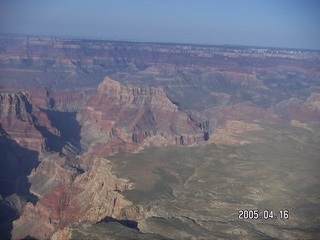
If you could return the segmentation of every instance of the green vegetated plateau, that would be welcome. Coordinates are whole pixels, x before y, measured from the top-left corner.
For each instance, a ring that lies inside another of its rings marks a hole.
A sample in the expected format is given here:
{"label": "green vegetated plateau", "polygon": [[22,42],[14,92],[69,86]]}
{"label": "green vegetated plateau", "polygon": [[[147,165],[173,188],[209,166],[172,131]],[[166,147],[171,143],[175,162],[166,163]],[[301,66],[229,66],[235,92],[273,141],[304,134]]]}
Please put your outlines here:
{"label": "green vegetated plateau", "polygon": [[[312,131],[280,124],[263,123],[263,130],[245,133],[243,137],[253,137],[257,140],[248,144],[232,146],[211,144],[205,144],[189,147],[168,146],[159,148],[153,147],[134,154],[120,153],[110,158],[116,174],[127,178],[134,183],[134,189],[125,191],[124,195],[135,204],[143,208],[147,217],[139,222],[138,227],[142,232],[150,232],[171,238],[184,238],[197,237],[201,239],[224,238],[242,239],[242,237],[257,238],[314,238],[320,233],[320,192],[320,176],[319,172],[320,162],[320,136]],[[272,210],[277,219],[239,219],[239,210],[245,210],[258,209],[261,217],[264,210]],[[289,219],[280,219],[279,210],[289,210]]]}

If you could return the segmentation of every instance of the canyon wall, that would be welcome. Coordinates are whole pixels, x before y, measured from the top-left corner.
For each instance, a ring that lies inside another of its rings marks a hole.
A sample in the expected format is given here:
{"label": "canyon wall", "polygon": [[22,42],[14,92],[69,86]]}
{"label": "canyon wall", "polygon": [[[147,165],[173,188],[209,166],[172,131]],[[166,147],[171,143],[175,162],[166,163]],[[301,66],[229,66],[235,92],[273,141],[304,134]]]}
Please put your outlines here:
{"label": "canyon wall", "polygon": [[[190,165],[194,165],[194,172],[189,178],[197,177],[196,169],[201,168],[205,171],[207,165],[199,166],[197,161],[191,164],[188,155],[178,160],[170,154],[170,146],[189,152],[189,146],[199,146],[199,155],[203,146],[215,155],[215,144],[232,150],[254,143],[264,143],[262,137],[274,131],[279,139],[288,132],[279,132],[269,126],[283,127],[294,133],[302,131],[307,137],[313,132],[319,135],[318,126],[320,117],[319,78],[320,74],[319,51],[241,47],[211,46],[151,43],[138,43],[30,37],[0,35],[0,143],[1,169],[1,188],[0,205],[9,218],[0,219],[0,229],[6,229],[5,238],[16,238],[35,237],[41,239],[50,237],[61,228],[61,233],[71,231],[71,226],[83,226],[84,222],[93,228],[103,226],[94,224],[104,222],[116,222],[124,227],[126,223],[132,224],[137,232],[137,224],[150,230],[141,206],[128,200],[125,193],[139,189],[139,180],[130,181],[115,173],[110,157],[117,153],[149,151],[157,146],[167,146],[168,153],[159,162],[170,160],[167,167],[169,180],[183,182],[184,170],[189,174]],[[143,170],[137,172],[147,179],[163,174],[157,170],[163,166],[153,162],[151,155],[146,170],[154,164],[156,168],[151,171]],[[166,196],[171,194],[170,190],[159,188]],[[211,155],[204,158],[209,167]],[[177,164],[177,175],[170,176]],[[130,162],[135,157],[131,155],[130,159],[120,160]],[[163,221],[155,215],[155,221]],[[181,164],[186,166],[181,170]]]}
{"label": "canyon wall", "polygon": [[30,96],[27,92],[23,92],[14,90],[0,90],[0,103],[1,113],[0,111],[1,126],[2,130],[8,134],[14,140],[21,146],[33,150],[40,151],[44,150],[45,146],[46,136],[59,136],[59,131],[53,127],[48,119],[47,115],[38,108],[33,106],[30,102]]}
{"label": "canyon wall", "polygon": [[[23,238],[28,235],[41,239],[47,238],[59,229],[65,227],[74,222],[83,221],[97,222],[102,220],[107,216],[117,219],[125,218],[125,208],[130,206],[130,202],[124,199],[120,192],[131,187],[129,182],[123,179],[118,178],[110,173],[111,168],[107,159],[96,157],[92,160],[92,166],[90,170],[84,173],[73,173],[73,179],[61,181],[59,185],[52,187],[50,194],[44,194],[35,206],[31,202],[26,205],[23,215],[18,220],[14,221],[12,235],[13,239]],[[41,170],[39,168],[38,173],[31,174],[31,178],[40,174]],[[70,170],[65,169],[65,172],[71,174]]]}
{"label": "canyon wall", "polygon": [[[107,77],[91,95],[79,112],[77,118],[81,127],[81,145],[87,150],[81,155],[64,154],[65,145],[59,149],[55,149],[53,154],[45,154],[36,169],[32,170],[28,177],[28,181],[31,185],[29,191],[39,199],[34,203],[29,202],[25,205],[22,216],[13,222],[13,229],[11,233],[13,238],[20,238],[31,236],[42,239],[50,236],[59,229],[63,228],[76,221],[82,221],[99,222],[106,218],[128,221],[133,221],[139,218],[141,213],[137,210],[132,209],[131,203],[121,195],[122,191],[130,189],[132,184],[126,180],[115,176],[111,172],[111,166],[106,158],[101,157],[120,151],[136,151],[140,146],[161,145],[188,145],[204,141],[204,130],[201,124],[194,121],[176,105],[171,102],[161,87],[135,86],[126,86]],[[40,101],[40,99],[48,100],[48,91],[31,91],[32,102],[36,105],[48,108],[47,101]],[[44,117],[53,110],[36,108],[28,101],[31,110],[30,114],[40,111]],[[63,130],[61,127],[61,134],[60,143],[64,145]],[[9,105],[10,109],[18,107]],[[47,125],[51,123],[47,117]],[[20,119],[17,114],[14,119]],[[14,100],[8,103],[15,104]],[[39,119],[32,115],[34,120]],[[46,149],[38,149],[42,152]]]}
{"label": "canyon wall", "polygon": [[[114,138],[117,138],[125,142],[143,143],[149,140],[149,144],[152,139],[161,138],[169,144],[186,145],[204,141],[204,132],[186,113],[182,111],[174,104],[170,100],[161,88],[142,86],[129,87],[121,85],[120,83],[107,77],[99,86],[97,91],[93,93],[86,104],[82,108],[79,113],[77,118],[82,126],[82,140],[85,144],[100,142],[107,142]],[[153,143],[157,146],[157,140]]]}
{"label": "canyon wall", "polygon": [[[106,75],[122,82],[134,84],[145,84],[153,86],[162,86],[170,99],[181,104],[185,108],[202,109],[211,107],[219,100],[212,94],[219,93],[231,94],[231,101],[252,101],[260,106],[268,107],[289,96],[286,95],[305,97],[318,87],[313,84],[319,77],[319,51],[265,48],[176,44],[119,42],[78,39],[44,38],[1,35],[0,40],[1,53],[0,58],[0,86],[21,87],[27,88],[41,86],[53,89],[71,89],[75,90],[93,88],[95,89]],[[291,89],[287,92],[282,90]]]}

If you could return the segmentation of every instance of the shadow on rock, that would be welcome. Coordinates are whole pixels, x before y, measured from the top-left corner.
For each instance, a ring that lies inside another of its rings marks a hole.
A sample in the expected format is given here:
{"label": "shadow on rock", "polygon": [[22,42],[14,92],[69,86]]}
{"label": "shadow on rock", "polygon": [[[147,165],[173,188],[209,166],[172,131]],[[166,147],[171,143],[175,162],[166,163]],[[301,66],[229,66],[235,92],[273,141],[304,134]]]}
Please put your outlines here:
{"label": "shadow on rock", "polygon": [[107,216],[100,221],[97,223],[107,222],[105,223],[111,222],[115,222],[120,223],[120,224],[130,228],[137,229],[138,229],[138,222],[131,220],[120,220]]}
{"label": "shadow on rock", "polygon": [[[32,169],[36,168],[39,164],[38,158],[39,154],[38,152],[21,147],[17,142],[7,137],[9,135],[1,134],[0,137],[0,217],[0,239],[11,239],[12,223],[13,221],[18,218],[23,209],[26,202],[36,203],[38,198],[30,193],[30,184],[28,181],[27,176],[31,173]],[[4,132],[0,124],[0,133],[4,133]]]}

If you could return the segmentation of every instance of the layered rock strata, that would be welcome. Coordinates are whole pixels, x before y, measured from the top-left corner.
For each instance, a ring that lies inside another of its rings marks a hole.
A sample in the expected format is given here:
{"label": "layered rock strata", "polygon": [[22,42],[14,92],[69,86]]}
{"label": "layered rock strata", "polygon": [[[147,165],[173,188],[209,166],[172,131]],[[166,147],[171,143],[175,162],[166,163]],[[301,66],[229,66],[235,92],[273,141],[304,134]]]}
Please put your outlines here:
{"label": "layered rock strata", "polygon": [[118,139],[124,142],[143,143],[147,140],[149,145],[153,138],[153,142],[156,146],[158,143],[165,144],[186,145],[204,141],[204,132],[190,116],[179,109],[177,105],[173,104],[161,88],[149,87],[133,87],[121,85],[120,83],[107,77],[99,86],[97,91],[93,93],[87,102],[82,108],[77,117],[82,126],[82,141],[87,144],[94,142],[99,142],[103,143],[108,142],[114,139]]}
{"label": "layered rock strata", "polygon": [[[23,238],[29,235],[39,239],[43,239],[50,236],[59,229],[67,226],[71,223],[76,222],[81,220],[93,222],[97,222],[102,220],[107,216],[116,219],[126,219],[126,213],[125,208],[131,205],[129,201],[124,199],[121,192],[132,187],[127,180],[118,178],[111,173],[111,167],[107,159],[99,157],[90,160],[93,162],[90,170],[82,174],[78,174],[74,175],[74,179],[65,179],[64,183],[53,187],[51,192],[42,196],[42,198],[35,205],[31,203],[27,204],[23,215],[13,223],[14,228],[11,235],[15,239]],[[70,170],[64,170],[67,172]]]}
{"label": "layered rock strata", "polygon": [[59,131],[52,126],[46,114],[38,109],[33,107],[29,100],[29,94],[25,92],[13,90],[0,90],[0,110],[1,128],[13,139],[22,147],[27,148],[31,150],[41,151],[45,149],[46,137],[48,135],[52,135],[59,136]]}
{"label": "layered rock strata", "polygon": [[30,96],[30,102],[35,106],[45,109],[53,109],[58,111],[71,112],[76,112],[80,109],[82,104],[86,101],[87,97],[93,90],[85,90],[81,91],[77,90],[70,91],[70,90],[55,89],[51,89],[43,87],[39,87],[35,88],[31,88],[27,90]]}

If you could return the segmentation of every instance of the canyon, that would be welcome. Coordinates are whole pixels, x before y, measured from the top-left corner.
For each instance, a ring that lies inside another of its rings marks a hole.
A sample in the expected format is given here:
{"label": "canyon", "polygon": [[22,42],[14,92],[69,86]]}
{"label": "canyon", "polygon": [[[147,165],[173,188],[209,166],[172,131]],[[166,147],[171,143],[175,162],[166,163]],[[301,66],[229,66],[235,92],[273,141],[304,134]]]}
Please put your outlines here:
{"label": "canyon", "polygon": [[[1,238],[71,239],[78,238],[113,239],[191,239],[314,238],[320,233],[318,216],[320,212],[319,177],[316,170],[320,167],[320,52],[311,50],[153,43],[123,42],[81,39],[69,39],[28,36],[0,35],[0,157],[1,170],[0,180]],[[242,209],[274,209],[274,213],[286,208],[290,213],[290,220],[270,219],[237,219],[238,211]]]}

